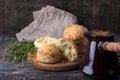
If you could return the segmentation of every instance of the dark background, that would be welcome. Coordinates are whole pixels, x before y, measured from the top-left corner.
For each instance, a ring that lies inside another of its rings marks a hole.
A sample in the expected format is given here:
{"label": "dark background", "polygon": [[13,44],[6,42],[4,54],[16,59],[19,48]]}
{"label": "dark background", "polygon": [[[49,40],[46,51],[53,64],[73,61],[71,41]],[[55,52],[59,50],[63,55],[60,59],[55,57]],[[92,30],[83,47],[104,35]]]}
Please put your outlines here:
{"label": "dark background", "polygon": [[48,5],[52,5],[56,7],[70,12],[74,14],[78,17],[79,21],[79,24],[81,24],[89,28],[89,29],[98,28],[103,28],[110,29],[118,33],[120,33],[120,0],[0,0],[0,35],[14,34],[18,32],[23,28],[29,24],[33,21],[32,12],[38,10],[39,10],[44,6]]}

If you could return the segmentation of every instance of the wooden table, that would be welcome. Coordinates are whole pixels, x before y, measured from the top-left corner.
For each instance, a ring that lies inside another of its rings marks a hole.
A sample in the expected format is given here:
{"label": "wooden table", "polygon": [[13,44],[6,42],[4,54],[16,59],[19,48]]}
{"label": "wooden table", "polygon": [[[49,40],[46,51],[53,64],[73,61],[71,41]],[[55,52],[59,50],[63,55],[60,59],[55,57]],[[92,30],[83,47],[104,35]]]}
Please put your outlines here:
{"label": "wooden table", "polygon": [[[2,58],[4,54],[5,48],[6,46],[11,44],[15,42],[11,41],[10,37],[8,36],[4,36],[6,37],[1,36],[0,39],[0,80],[92,80],[92,79],[83,74],[79,69],[69,71],[59,72],[54,72],[39,70],[30,64],[31,63],[25,62],[25,66],[26,67],[22,68],[19,67],[21,63],[5,62],[2,61]],[[120,76],[119,78],[114,79],[116,80],[120,80]]]}

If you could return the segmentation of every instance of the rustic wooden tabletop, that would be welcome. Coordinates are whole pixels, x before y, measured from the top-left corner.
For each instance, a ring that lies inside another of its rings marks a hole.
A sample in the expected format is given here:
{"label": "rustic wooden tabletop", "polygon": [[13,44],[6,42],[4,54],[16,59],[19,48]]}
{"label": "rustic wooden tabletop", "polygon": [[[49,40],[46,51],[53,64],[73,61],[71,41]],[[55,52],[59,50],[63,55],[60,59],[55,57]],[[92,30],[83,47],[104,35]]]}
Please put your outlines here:
{"label": "rustic wooden tabletop", "polygon": [[[10,37],[6,36],[1,36],[0,39],[0,80],[92,80],[92,79],[83,74],[79,69],[69,71],[59,72],[52,72],[48,71],[40,70],[31,65],[30,63],[26,62],[25,61],[25,65],[24,68],[22,68],[18,67],[22,64],[19,62],[15,63],[11,62],[4,62],[3,63],[2,58],[4,54],[5,48],[6,46],[11,44],[15,42],[11,41]],[[114,80],[120,80],[120,77],[119,77]]]}

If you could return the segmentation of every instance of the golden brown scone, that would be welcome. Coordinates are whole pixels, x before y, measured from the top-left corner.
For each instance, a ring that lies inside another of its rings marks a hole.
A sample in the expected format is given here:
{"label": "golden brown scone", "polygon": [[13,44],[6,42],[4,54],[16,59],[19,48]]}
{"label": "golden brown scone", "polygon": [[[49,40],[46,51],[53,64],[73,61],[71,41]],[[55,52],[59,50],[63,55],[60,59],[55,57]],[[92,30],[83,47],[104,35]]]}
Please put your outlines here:
{"label": "golden brown scone", "polygon": [[78,51],[78,57],[80,60],[80,68],[82,69],[85,64],[86,60],[88,60],[88,56],[89,46],[89,42],[87,38],[85,37],[83,33],[88,31],[89,30],[85,27],[81,25],[75,24],[74,24],[70,26],[64,30],[64,38],[65,38],[73,40],[77,47]]}
{"label": "golden brown scone", "polygon": [[37,61],[39,61],[45,63],[56,63],[60,61],[62,59],[63,55],[60,49],[54,45],[52,44],[46,44],[48,45],[41,46],[41,47],[37,49],[37,55],[36,53],[37,57]]}
{"label": "golden brown scone", "polygon": [[76,60],[78,56],[78,50],[76,44],[75,45],[74,41],[63,38],[59,39],[57,44],[56,45],[63,53],[64,59],[65,57],[68,61],[72,62]]}
{"label": "golden brown scone", "polygon": [[66,28],[65,27],[64,34],[64,38],[69,39],[73,39],[71,40],[77,41],[83,38],[84,37],[83,33],[88,31],[88,29],[82,25],[74,24],[70,26]]}

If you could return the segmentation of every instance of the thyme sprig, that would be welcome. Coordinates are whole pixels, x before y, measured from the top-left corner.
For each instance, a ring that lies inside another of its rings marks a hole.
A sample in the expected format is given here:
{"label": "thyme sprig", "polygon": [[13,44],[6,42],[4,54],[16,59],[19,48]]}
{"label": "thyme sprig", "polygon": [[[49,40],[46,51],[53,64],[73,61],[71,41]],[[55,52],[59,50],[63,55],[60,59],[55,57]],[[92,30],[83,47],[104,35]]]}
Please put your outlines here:
{"label": "thyme sprig", "polygon": [[36,48],[32,42],[17,42],[13,44],[6,47],[5,54],[3,57],[3,61],[16,62],[22,62],[22,65],[20,66],[24,66],[24,60],[29,58],[29,56],[36,53]]}

